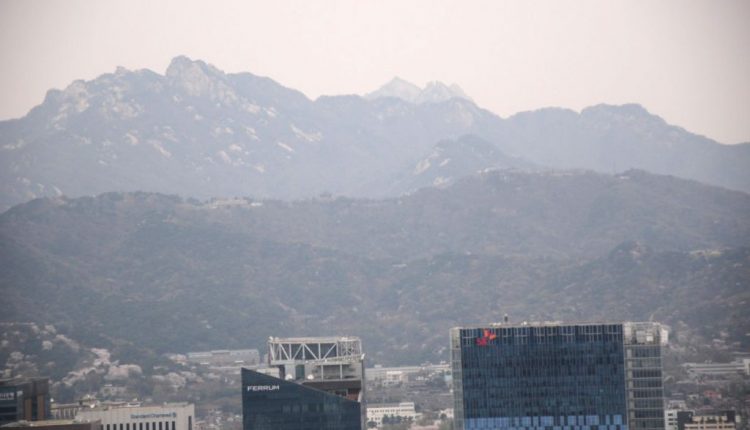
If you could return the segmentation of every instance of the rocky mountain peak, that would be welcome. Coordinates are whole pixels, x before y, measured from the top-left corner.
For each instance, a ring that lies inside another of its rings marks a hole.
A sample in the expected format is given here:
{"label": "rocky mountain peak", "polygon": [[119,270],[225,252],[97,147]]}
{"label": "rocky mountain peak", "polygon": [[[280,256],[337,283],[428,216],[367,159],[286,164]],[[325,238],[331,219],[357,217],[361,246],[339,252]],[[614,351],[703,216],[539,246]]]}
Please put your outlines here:
{"label": "rocky mountain peak", "polygon": [[414,103],[422,90],[417,85],[397,77],[395,77],[377,90],[367,94],[363,97],[370,100],[388,97],[397,98]]}
{"label": "rocky mountain peak", "polygon": [[[505,120],[477,107],[458,86],[433,81],[422,88],[397,77],[367,98],[389,97],[370,102],[358,96],[321,97],[316,103],[268,78],[245,73],[225,73],[206,63],[183,56],[174,58],[165,73],[121,68],[88,81],[77,80],[63,89],[49,91],[46,100],[22,119],[0,122],[0,211],[34,197],[59,195],[80,196],[115,190],[161,191],[204,198],[243,195],[289,199],[305,198],[325,192],[358,197],[395,196],[425,186],[446,183],[483,169],[518,165],[518,159],[549,168],[585,168],[609,173],[630,167],[701,181],[746,191],[750,188],[748,165],[750,146],[725,146],[670,125],[638,105],[598,105],[579,113],[561,109],[547,109],[519,114]],[[442,140],[453,140],[470,133],[490,143],[472,146],[461,140],[454,145],[433,147]]]}
{"label": "rocky mountain peak", "polygon": [[429,103],[440,103],[455,98],[459,98],[471,100],[457,84],[447,85],[438,81],[429,82],[423,89],[414,84],[397,77],[393,79],[381,87],[377,90],[367,94],[363,97],[370,100],[388,97],[398,98],[405,101],[416,104]]}
{"label": "rocky mountain peak", "polygon": [[167,69],[165,75],[172,83],[181,88],[189,95],[194,96],[208,95],[216,86],[215,82],[223,80],[224,76],[223,72],[211,65],[199,60],[192,60],[185,56],[178,56],[173,59]]}
{"label": "rocky mountain peak", "polygon": [[185,56],[178,56],[173,58],[166,70],[165,76],[172,78],[184,76],[188,74],[199,72],[202,74],[209,76],[223,76],[224,73],[212,65],[208,64],[201,60],[193,60]]}
{"label": "rocky mountain peak", "polygon": [[666,124],[663,119],[651,113],[640,104],[632,103],[619,105],[600,104],[583,109],[581,112],[582,117],[600,121],[608,121],[617,120],[617,122],[640,122],[662,124]]}
{"label": "rocky mountain peak", "polygon": [[449,86],[439,81],[434,81],[428,83],[420,93],[417,99],[416,103],[438,103],[455,98],[471,100],[457,84],[453,84]]}

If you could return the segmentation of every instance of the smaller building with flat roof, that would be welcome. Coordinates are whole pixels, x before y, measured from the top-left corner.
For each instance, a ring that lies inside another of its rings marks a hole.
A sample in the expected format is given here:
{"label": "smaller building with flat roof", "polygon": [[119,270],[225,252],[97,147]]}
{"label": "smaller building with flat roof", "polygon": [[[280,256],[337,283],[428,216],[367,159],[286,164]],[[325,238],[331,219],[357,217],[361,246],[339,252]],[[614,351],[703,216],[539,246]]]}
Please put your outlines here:
{"label": "smaller building with flat roof", "polygon": [[681,411],[677,413],[677,426],[678,430],[736,430],[736,415],[735,411],[729,410],[724,411],[708,412]]}
{"label": "smaller building with flat roof", "polygon": [[101,430],[193,430],[195,412],[193,404],[185,403],[166,403],[162,405],[144,406],[137,404],[115,405],[103,405],[87,408],[82,408],[76,415],[76,420],[83,421],[92,421],[97,420],[101,421]]}
{"label": "smaller building with flat roof", "polygon": [[368,425],[372,422],[379,428],[383,423],[384,418],[399,418],[403,420],[407,420],[416,421],[419,416],[415,409],[415,402],[399,402],[401,403],[379,404],[372,404],[367,406],[367,419]]}
{"label": "smaller building with flat roof", "polygon": [[23,420],[3,425],[0,428],[3,430],[21,430],[25,429],[32,430],[101,430],[101,424],[100,420],[90,421],[64,420],[50,420],[28,421]]}

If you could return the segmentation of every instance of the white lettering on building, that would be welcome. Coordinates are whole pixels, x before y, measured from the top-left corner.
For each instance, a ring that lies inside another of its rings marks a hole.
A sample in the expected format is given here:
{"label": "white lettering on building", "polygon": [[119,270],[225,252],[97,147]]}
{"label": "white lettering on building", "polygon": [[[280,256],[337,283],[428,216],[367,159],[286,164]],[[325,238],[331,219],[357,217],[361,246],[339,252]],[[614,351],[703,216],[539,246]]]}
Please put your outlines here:
{"label": "white lettering on building", "polygon": [[251,392],[273,391],[280,390],[280,386],[278,385],[249,385],[246,389],[248,392],[253,391]]}
{"label": "white lettering on building", "polygon": [[176,412],[172,412],[170,413],[161,413],[139,414],[131,414],[131,419],[137,419],[160,418],[176,418]]}

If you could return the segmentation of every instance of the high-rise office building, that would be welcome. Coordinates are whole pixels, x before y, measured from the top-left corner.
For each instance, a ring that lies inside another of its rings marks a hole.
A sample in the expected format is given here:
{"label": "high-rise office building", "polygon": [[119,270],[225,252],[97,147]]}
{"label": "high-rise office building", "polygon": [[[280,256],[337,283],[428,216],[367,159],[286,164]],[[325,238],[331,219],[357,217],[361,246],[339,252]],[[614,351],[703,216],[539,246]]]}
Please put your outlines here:
{"label": "high-rise office building", "polygon": [[661,359],[662,343],[666,341],[666,330],[658,323],[626,323],[571,324],[555,323],[493,324],[481,327],[451,329],[451,346],[456,429],[569,430],[664,430],[664,416]]}
{"label": "high-rise office building", "polygon": [[361,429],[365,420],[364,393],[364,356],[359,338],[353,337],[316,337],[312,338],[269,338],[268,366],[278,369],[279,378],[242,368],[243,412],[243,430],[288,430],[350,430]]}
{"label": "high-rise office building", "polygon": [[44,420],[50,417],[49,379],[45,378],[31,378],[29,379],[18,378],[0,380],[0,425],[21,420],[30,421]]}

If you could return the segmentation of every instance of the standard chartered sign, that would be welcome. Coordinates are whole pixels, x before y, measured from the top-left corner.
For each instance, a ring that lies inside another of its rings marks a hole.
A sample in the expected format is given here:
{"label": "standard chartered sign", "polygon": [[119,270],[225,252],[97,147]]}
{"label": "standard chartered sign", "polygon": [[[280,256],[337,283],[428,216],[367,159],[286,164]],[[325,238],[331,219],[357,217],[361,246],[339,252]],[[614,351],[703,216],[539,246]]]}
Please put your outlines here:
{"label": "standard chartered sign", "polygon": [[159,413],[137,414],[131,414],[131,419],[142,419],[165,418],[176,418],[177,415],[176,412],[172,412],[168,413]]}
{"label": "standard chartered sign", "polygon": [[280,386],[278,385],[249,385],[246,387],[246,391],[251,392],[262,392],[275,391],[280,390]]}

